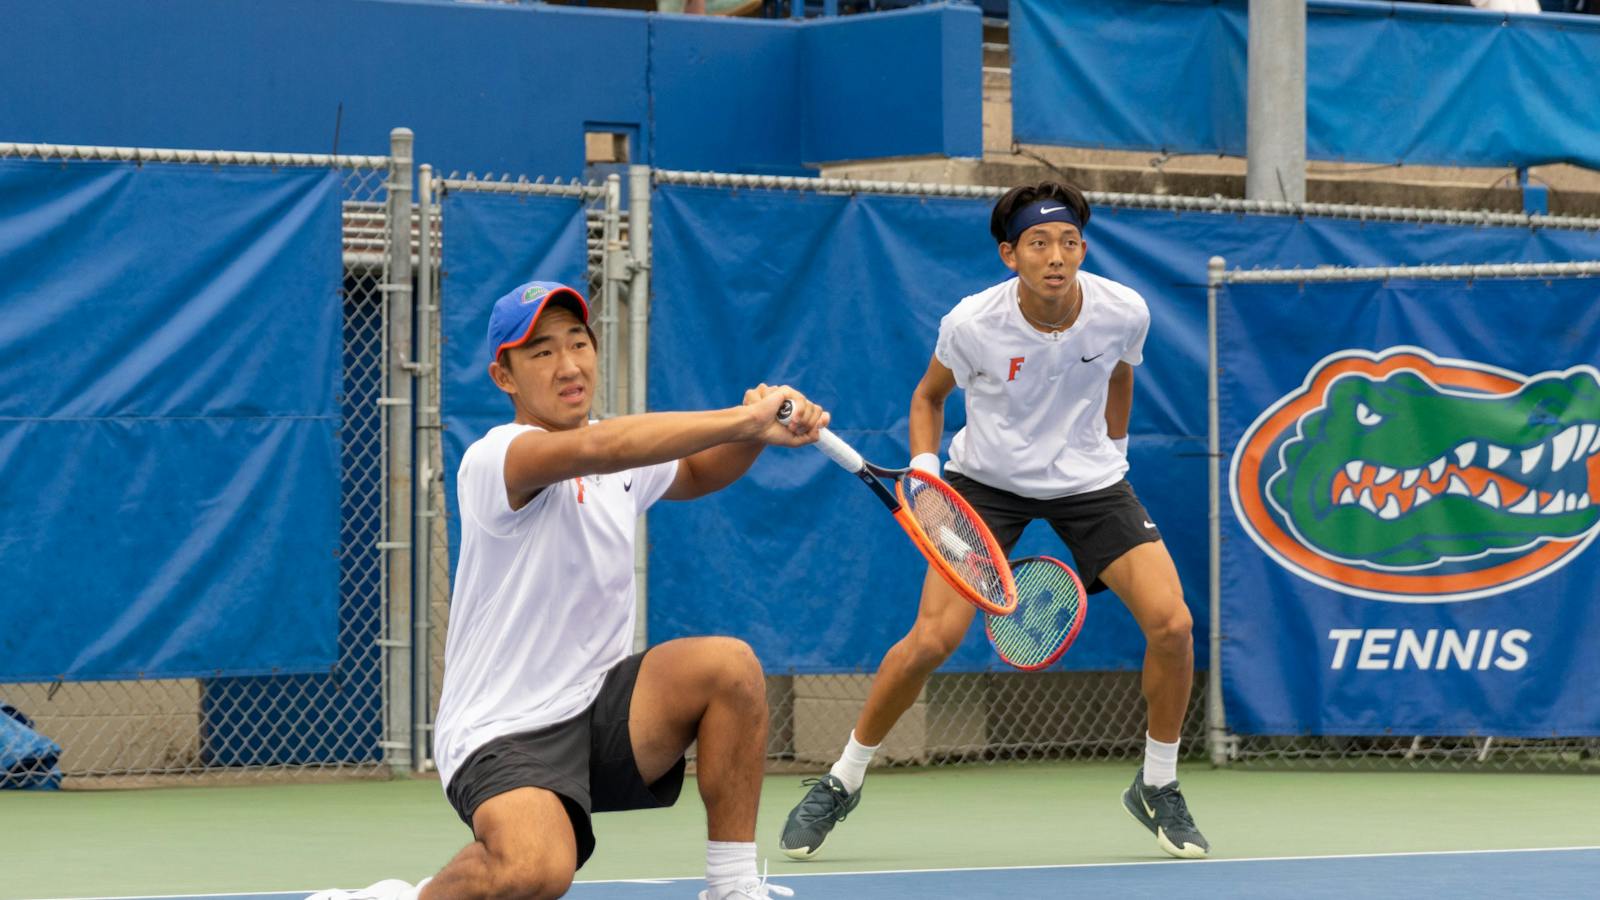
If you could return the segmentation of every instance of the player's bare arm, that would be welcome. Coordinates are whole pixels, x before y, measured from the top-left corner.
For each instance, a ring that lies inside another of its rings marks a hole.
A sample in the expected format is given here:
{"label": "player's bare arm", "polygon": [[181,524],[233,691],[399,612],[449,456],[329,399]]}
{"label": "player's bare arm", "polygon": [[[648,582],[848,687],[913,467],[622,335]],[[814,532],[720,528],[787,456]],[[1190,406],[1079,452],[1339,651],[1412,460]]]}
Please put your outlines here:
{"label": "player's bare arm", "polygon": [[767,421],[767,433],[760,439],[725,443],[682,458],[673,483],[664,495],[667,500],[689,500],[720,490],[735,481],[747,471],[766,445],[798,446],[815,441],[818,431],[830,422],[829,414],[792,388],[762,384],[746,392],[743,405],[748,408],[768,401],[772,396],[793,400],[794,408],[787,424],[779,424],[775,418]]}
{"label": "player's bare arm", "polygon": [[776,392],[756,403],[703,412],[650,413],[620,417],[565,431],[528,431],[515,439],[507,450],[505,471],[508,495],[514,509],[526,504],[543,487],[585,474],[605,474],[680,459],[731,441],[798,445],[807,441],[775,422],[777,410],[785,396]]}
{"label": "player's bare arm", "polygon": [[938,454],[940,447],[944,422],[944,412],[946,400],[957,386],[954,373],[934,356],[930,360],[928,368],[913,392],[909,416],[910,450],[914,457],[925,453]]}
{"label": "player's bare arm", "polygon": [[1133,398],[1134,368],[1126,362],[1118,362],[1109,379],[1105,416],[1108,436],[1114,440],[1122,439],[1127,436]]}

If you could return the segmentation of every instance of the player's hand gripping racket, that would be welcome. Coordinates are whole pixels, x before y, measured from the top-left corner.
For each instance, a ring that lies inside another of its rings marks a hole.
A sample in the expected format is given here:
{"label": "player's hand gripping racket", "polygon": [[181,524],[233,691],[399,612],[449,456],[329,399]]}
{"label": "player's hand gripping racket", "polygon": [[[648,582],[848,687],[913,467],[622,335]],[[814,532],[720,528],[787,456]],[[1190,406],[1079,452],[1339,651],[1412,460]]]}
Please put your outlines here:
{"label": "player's hand gripping racket", "polygon": [[[992,616],[1008,616],[1017,606],[1017,590],[1001,547],[977,513],[952,487],[937,477],[919,470],[885,468],[866,461],[859,453],[826,428],[822,428],[815,446],[840,466],[858,476],[893,515],[936,572],[965,599]],[[787,424],[793,406],[787,400],[779,409],[778,420]],[[893,493],[879,479],[894,482]]]}
{"label": "player's hand gripping racket", "polygon": [[1029,671],[1045,668],[1057,660],[1075,640],[1085,619],[1087,595],[1077,574],[1067,565],[1051,557],[1040,556],[1023,559],[1010,564],[1018,596],[1017,609],[1009,616],[986,615],[986,632],[991,643],[1001,658],[1010,665]]}

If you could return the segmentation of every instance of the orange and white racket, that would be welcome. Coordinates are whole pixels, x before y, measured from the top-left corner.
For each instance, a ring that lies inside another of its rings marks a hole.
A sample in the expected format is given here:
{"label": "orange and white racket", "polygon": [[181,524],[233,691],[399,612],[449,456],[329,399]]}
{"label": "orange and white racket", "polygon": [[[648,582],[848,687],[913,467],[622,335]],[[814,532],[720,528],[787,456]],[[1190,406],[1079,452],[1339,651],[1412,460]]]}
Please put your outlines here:
{"label": "orange and white racket", "polygon": [[[909,468],[887,468],[866,461],[857,451],[824,427],[815,446],[833,461],[862,480],[889,511],[937,573],[965,599],[990,615],[1006,616],[1017,609],[1016,585],[1002,549],[979,515],[956,490],[935,475]],[[779,410],[779,421],[787,423],[793,407],[787,400]],[[895,484],[892,492],[883,484],[885,480]]]}

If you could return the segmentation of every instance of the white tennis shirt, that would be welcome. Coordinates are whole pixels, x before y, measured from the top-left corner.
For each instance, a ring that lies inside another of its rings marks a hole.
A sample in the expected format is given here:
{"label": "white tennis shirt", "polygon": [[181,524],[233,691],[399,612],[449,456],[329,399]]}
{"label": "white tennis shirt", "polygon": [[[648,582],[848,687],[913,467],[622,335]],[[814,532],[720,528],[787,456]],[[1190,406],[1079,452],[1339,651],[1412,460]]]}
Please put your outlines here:
{"label": "white tennis shirt", "polygon": [[966,424],[952,439],[948,469],[993,487],[1033,499],[1051,499],[1098,490],[1117,483],[1128,469],[1127,462],[1108,437],[1105,420],[1109,376],[1119,361],[1140,365],[1150,315],[1145,301],[1133,288],[1080,270],[1077,277],[1084,298],[1079,316],[1071,328],[1052,334],[1039,331],[1027,322],[1020,310],[1016,277],[965,298],[941,320],[935,355],[965,391]]}
{"label": "white tennis shirt", "polygon": [[634,547],[636,518],[664,494],[677,474],[677,461],[611,474],[586,476],[551,485],[518,511],[510,509],[504,475],[505,455],[512,440],[535,426],[508,424],[493,428],[465,452],[457,479],[461,537],[451,604],[442,695],[435,727],[435,758],[444,786],[472,752],[494,738],[562,722],[582,712],[596,699],[605,673],[631,653],[635,627]]}

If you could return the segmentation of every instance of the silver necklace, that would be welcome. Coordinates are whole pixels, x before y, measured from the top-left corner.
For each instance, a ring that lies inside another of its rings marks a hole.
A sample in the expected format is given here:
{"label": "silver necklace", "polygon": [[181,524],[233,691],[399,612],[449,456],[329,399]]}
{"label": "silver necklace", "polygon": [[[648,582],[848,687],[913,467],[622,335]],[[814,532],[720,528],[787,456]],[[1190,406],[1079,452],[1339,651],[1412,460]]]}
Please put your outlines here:
{"label": "silver necklace", "polygon": [[1019,310],[1027,321],[1036,327],[1052,330],[1058,328],[1079,313],[1076,307],[1062,318],[1054,322],[1045,322],[1035,319],[1028,315],[1023,307],[1021,300],[1019,298],[1018,305]]}

